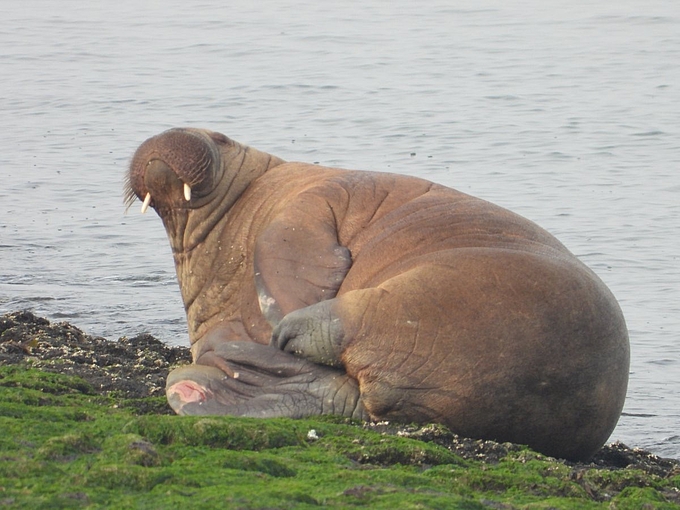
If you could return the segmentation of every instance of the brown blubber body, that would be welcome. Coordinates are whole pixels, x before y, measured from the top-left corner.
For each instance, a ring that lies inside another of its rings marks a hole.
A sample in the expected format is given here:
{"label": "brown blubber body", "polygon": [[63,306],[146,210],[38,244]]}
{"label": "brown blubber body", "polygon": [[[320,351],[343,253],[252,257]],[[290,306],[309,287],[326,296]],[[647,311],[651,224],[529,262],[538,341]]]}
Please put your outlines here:
{"label": "brown blubber body", "polygon": [[241,145],[215,132],[176,128],[148,140],[137,150],[130,169],[130,197],[147,201],[160,215],[170,239],[187,315],[194,365],[174,371],[168,379],[168,398],[175,411],[186,414],[230,414],[248,416],[306,416],[331,412],[366,419],[443,423],[462,435],[528,444],[544,453],[572,459],[586,459],[606,441],[619,418],[626,392],[629,361],[627,330],[616,300],[599,278],[552,236],[532,222],[492,204],[416,177],[335,169],[283,160]]}

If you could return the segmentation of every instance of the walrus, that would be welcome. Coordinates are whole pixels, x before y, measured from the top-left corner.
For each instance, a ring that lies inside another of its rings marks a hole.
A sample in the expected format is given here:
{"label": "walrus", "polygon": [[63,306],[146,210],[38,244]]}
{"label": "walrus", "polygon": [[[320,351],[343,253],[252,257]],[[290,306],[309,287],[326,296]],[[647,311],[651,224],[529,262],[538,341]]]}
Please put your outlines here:
{"label": "walrus", "polygon": [[127,177],[127,200],[130,205],[136,197],[159,214],[169,238],[187,318],[193,363],[169,373],[166,390],[169,404],[178,414],[297,418],[331,413],[358,419],[442,424],[461,436],[525,444],[546,455],[585,461],[606,441],[617,423],[625,398],[630,364],[627,327],[617,301],[602,281],[553,236],[529,220],[493,204],[421,178],[378,172],[354,171],[287,161],[244,145],[211,130],[170,129],[145,141],[134,154]]}

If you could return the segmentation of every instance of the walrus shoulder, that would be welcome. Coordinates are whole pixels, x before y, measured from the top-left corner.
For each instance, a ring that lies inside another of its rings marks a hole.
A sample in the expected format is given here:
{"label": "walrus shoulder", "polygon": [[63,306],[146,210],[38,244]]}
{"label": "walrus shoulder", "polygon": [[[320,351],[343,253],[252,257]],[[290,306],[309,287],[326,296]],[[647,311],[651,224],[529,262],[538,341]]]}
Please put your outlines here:
{"label": "walrus shoulder", "polygon": [[324,196],[311,190],[298,195],[278,212],[257,238],[254,250],[254,261],[255,281],[261,310],[269,323],[274,326],[288,313],[335,296],[352,264],[351,252],[339,243],[335,213]]}

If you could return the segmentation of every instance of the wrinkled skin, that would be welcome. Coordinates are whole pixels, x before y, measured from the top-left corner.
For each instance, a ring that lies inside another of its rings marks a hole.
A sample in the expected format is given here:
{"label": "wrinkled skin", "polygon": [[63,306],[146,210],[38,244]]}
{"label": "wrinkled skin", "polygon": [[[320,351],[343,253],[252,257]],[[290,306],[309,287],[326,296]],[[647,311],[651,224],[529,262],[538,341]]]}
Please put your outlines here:
{"label": "wrinkled skin", "polygon": [[209,131],[176,128],[147,140],[136,152],[129,171],[129,201],[147,198],[162,220],[170,241],[186,311],[194,364],[173,371],[167,381],[169,403],[179,414],[221,414],[268,417],[297,417],[333,413],[363,419],[443,423],[460,435],[527,444],[548,455],[585,460],[607,440],[620,415],[628,385],[629,351],[626,325],[615,299],[601,281],[552,236],[533,223],[499,207],[451,189],[416,178],[383,173],[349,171],[299,163],[288,163]]}

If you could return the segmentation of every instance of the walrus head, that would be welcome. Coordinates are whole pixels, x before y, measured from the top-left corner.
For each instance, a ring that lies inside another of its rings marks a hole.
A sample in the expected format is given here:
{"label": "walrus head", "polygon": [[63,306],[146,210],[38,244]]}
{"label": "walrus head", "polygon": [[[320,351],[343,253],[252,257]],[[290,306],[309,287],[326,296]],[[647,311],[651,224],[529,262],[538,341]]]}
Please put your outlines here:
{"label": "walrus head", "polygon": [[163,220],[174,252],[190,249],[203,237],[205,229],[215,226],[211,219],[221,218],[239,197],[250,183],[270,168],[284,161],[270,155],[240,144],[219,133],[201,129],[175,128],[164,132],[145,141],[134,154],[127,177],[125,197],[128,208],[138,197],[142,202],[142,214],[151,206]]}
{"label": "walrus head", "polygon": [[160,211],[176,208],[187,208],[192,206],[192,198],[199,200],[213,192],[223,174],[219,146],[234,144],[226,136],[212,132],[192,129],[172,129],[147,140],[138,148],[133,157],[128,175],[126,198],[129,207],[136,197],[143,201],[142,213],[151,205],[162,215]]}
{"label": "walrus head", "polygon": [[193,343],[223,319],[215,310],[215,304],[225,302],[233,292],[232,283],[240,281],[235,273],[242,270],[239,257],[222,257],[221,245],[232,246],[234,240],[222,238],[222,232],[230,220],[229,212],[250,185],[271,168],[285,161],[239,143],[219,133],[200,129],[179,128],[166,131],[145,141],[133,155],[127,176],[125,193],[128,208],[137,198],[143,202],[142,213],[151,206],[161,218],[171,246],[179,283],[187,314],[190,338]]}

